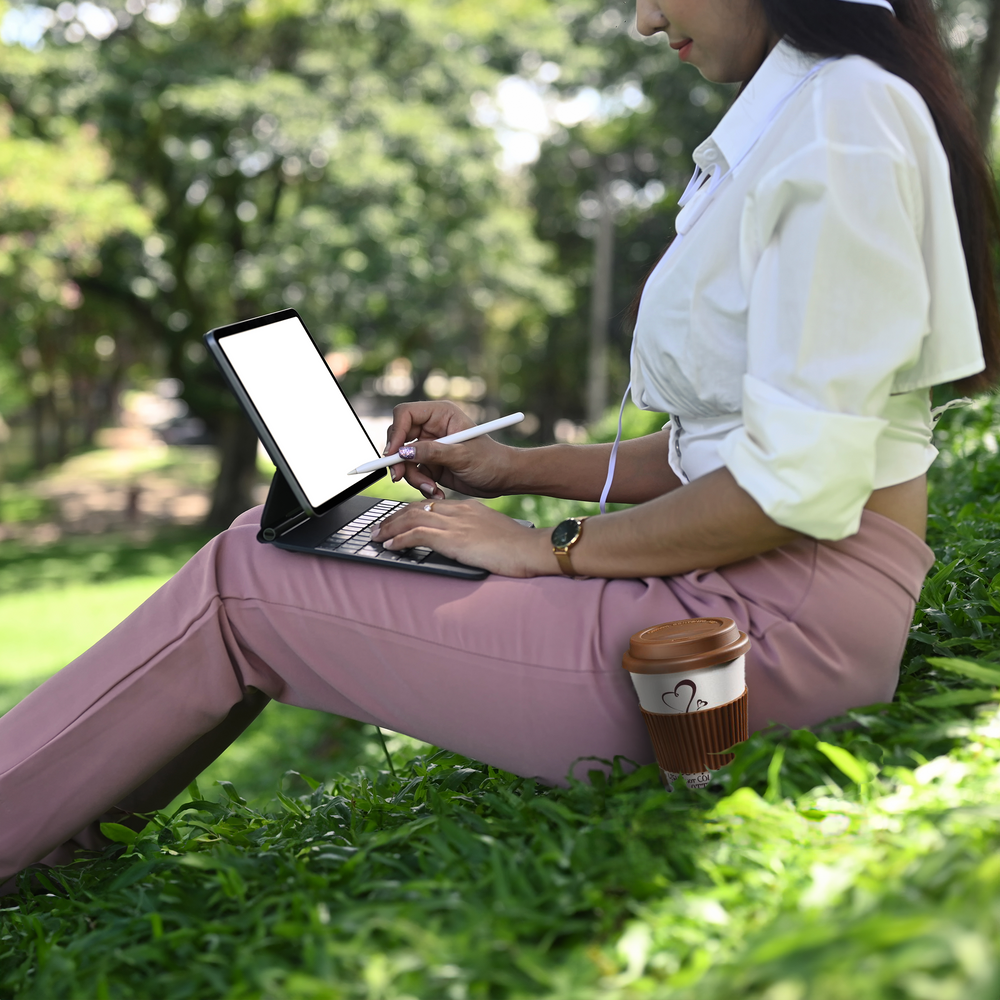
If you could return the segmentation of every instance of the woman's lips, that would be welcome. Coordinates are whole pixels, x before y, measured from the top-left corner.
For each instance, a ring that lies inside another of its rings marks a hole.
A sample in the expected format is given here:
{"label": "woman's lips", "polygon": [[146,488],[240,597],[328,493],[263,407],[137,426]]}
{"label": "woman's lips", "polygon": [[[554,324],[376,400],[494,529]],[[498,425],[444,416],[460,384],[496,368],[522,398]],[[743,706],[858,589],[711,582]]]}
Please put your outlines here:
{"label": "woman's lips", "polygon": [[686,61],[694,40],[686,39],[675,43],[671,43],[671,48],[676,50],[681,61]]}

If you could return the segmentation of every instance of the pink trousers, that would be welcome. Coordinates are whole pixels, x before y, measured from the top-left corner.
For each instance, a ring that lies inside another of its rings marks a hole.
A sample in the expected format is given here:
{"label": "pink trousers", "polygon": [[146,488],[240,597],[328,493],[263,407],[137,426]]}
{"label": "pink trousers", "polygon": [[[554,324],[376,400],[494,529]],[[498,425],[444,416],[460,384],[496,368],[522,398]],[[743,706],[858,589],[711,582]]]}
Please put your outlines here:
{"label": "pink trousers", "polygon": [[631,634],[653,624],[689,617],[723,614],[734,619],[753,641],[747,662],[751,729],[773,721],[797,727],[813,724],[852,707],[891,698],[916,599],[934,554],[909,531],[867,511],[858,535],[836,543],[805,540],[728,567],[676,577],[625,580],[545,578],[522,580],[493,576],[477,583],[282,551],[255,541],[259,511],[248,511],[112,632],[0,718],[0,880],[41,859],[53,864],[69,858],[69,846],[100,846],[96,821],[118,805],[133,812],[163,808],[247,723],[267,697],[380,725],[549,783],[563,783],[578,758],[622,755],[642,763],[653,757],[622,655]]}

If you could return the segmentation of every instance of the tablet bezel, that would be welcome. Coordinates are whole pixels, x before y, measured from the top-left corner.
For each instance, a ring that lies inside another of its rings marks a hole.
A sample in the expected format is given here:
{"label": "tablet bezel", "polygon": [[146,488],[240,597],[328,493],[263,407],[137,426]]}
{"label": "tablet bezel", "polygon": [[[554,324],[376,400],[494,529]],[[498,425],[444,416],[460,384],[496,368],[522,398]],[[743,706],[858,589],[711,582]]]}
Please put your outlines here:
{"label": "tablet bezel", "polygon": [[252,329],[292,319],[298,320],[321,359],[336,387],[340,391],[373,448],[377,458],[380,454],[349,399],[329,367],[318,344],[297,310],[290,308],[262,316],[240,321],[210,330],[203,338],[206,347],[241,406],[251,421],[267,453],[288,484],[303,512],[311,516],[320,516],[384,478],[386,470],[379,470],[359,478],[358,482],[315,507],[310,504],[296,476],[271,434],[235,369],[226,356],[220,342],[227,337]]}

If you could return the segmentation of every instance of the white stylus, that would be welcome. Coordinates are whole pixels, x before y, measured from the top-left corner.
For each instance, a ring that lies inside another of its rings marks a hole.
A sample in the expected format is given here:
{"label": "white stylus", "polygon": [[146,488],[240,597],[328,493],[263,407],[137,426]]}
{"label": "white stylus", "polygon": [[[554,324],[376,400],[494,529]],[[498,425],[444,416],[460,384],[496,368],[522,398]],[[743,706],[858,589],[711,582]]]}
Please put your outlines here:
{"label": "white stylus", "polygon": [[[524,412],[518,412],[492,420],[480,425],[448,435],[436,440],[440,444],[458,444],[519,423],[525,419]],[[349,475],[363,474],[394,465],[406,461],[397,454],[365,463],[350,471]]]}

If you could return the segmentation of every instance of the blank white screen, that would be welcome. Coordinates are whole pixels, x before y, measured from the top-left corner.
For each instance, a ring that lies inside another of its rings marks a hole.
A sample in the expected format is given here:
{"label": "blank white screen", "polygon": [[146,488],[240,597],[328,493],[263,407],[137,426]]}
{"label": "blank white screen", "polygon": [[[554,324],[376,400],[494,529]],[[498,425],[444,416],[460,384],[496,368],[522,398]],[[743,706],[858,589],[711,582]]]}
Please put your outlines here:
{"label": "blank white screen", "polygon": [[347,475],[350,470],[379,456],[300,320],[291,318],[219,338],[220,345],[313,508],[358,483],[361,477]]}

